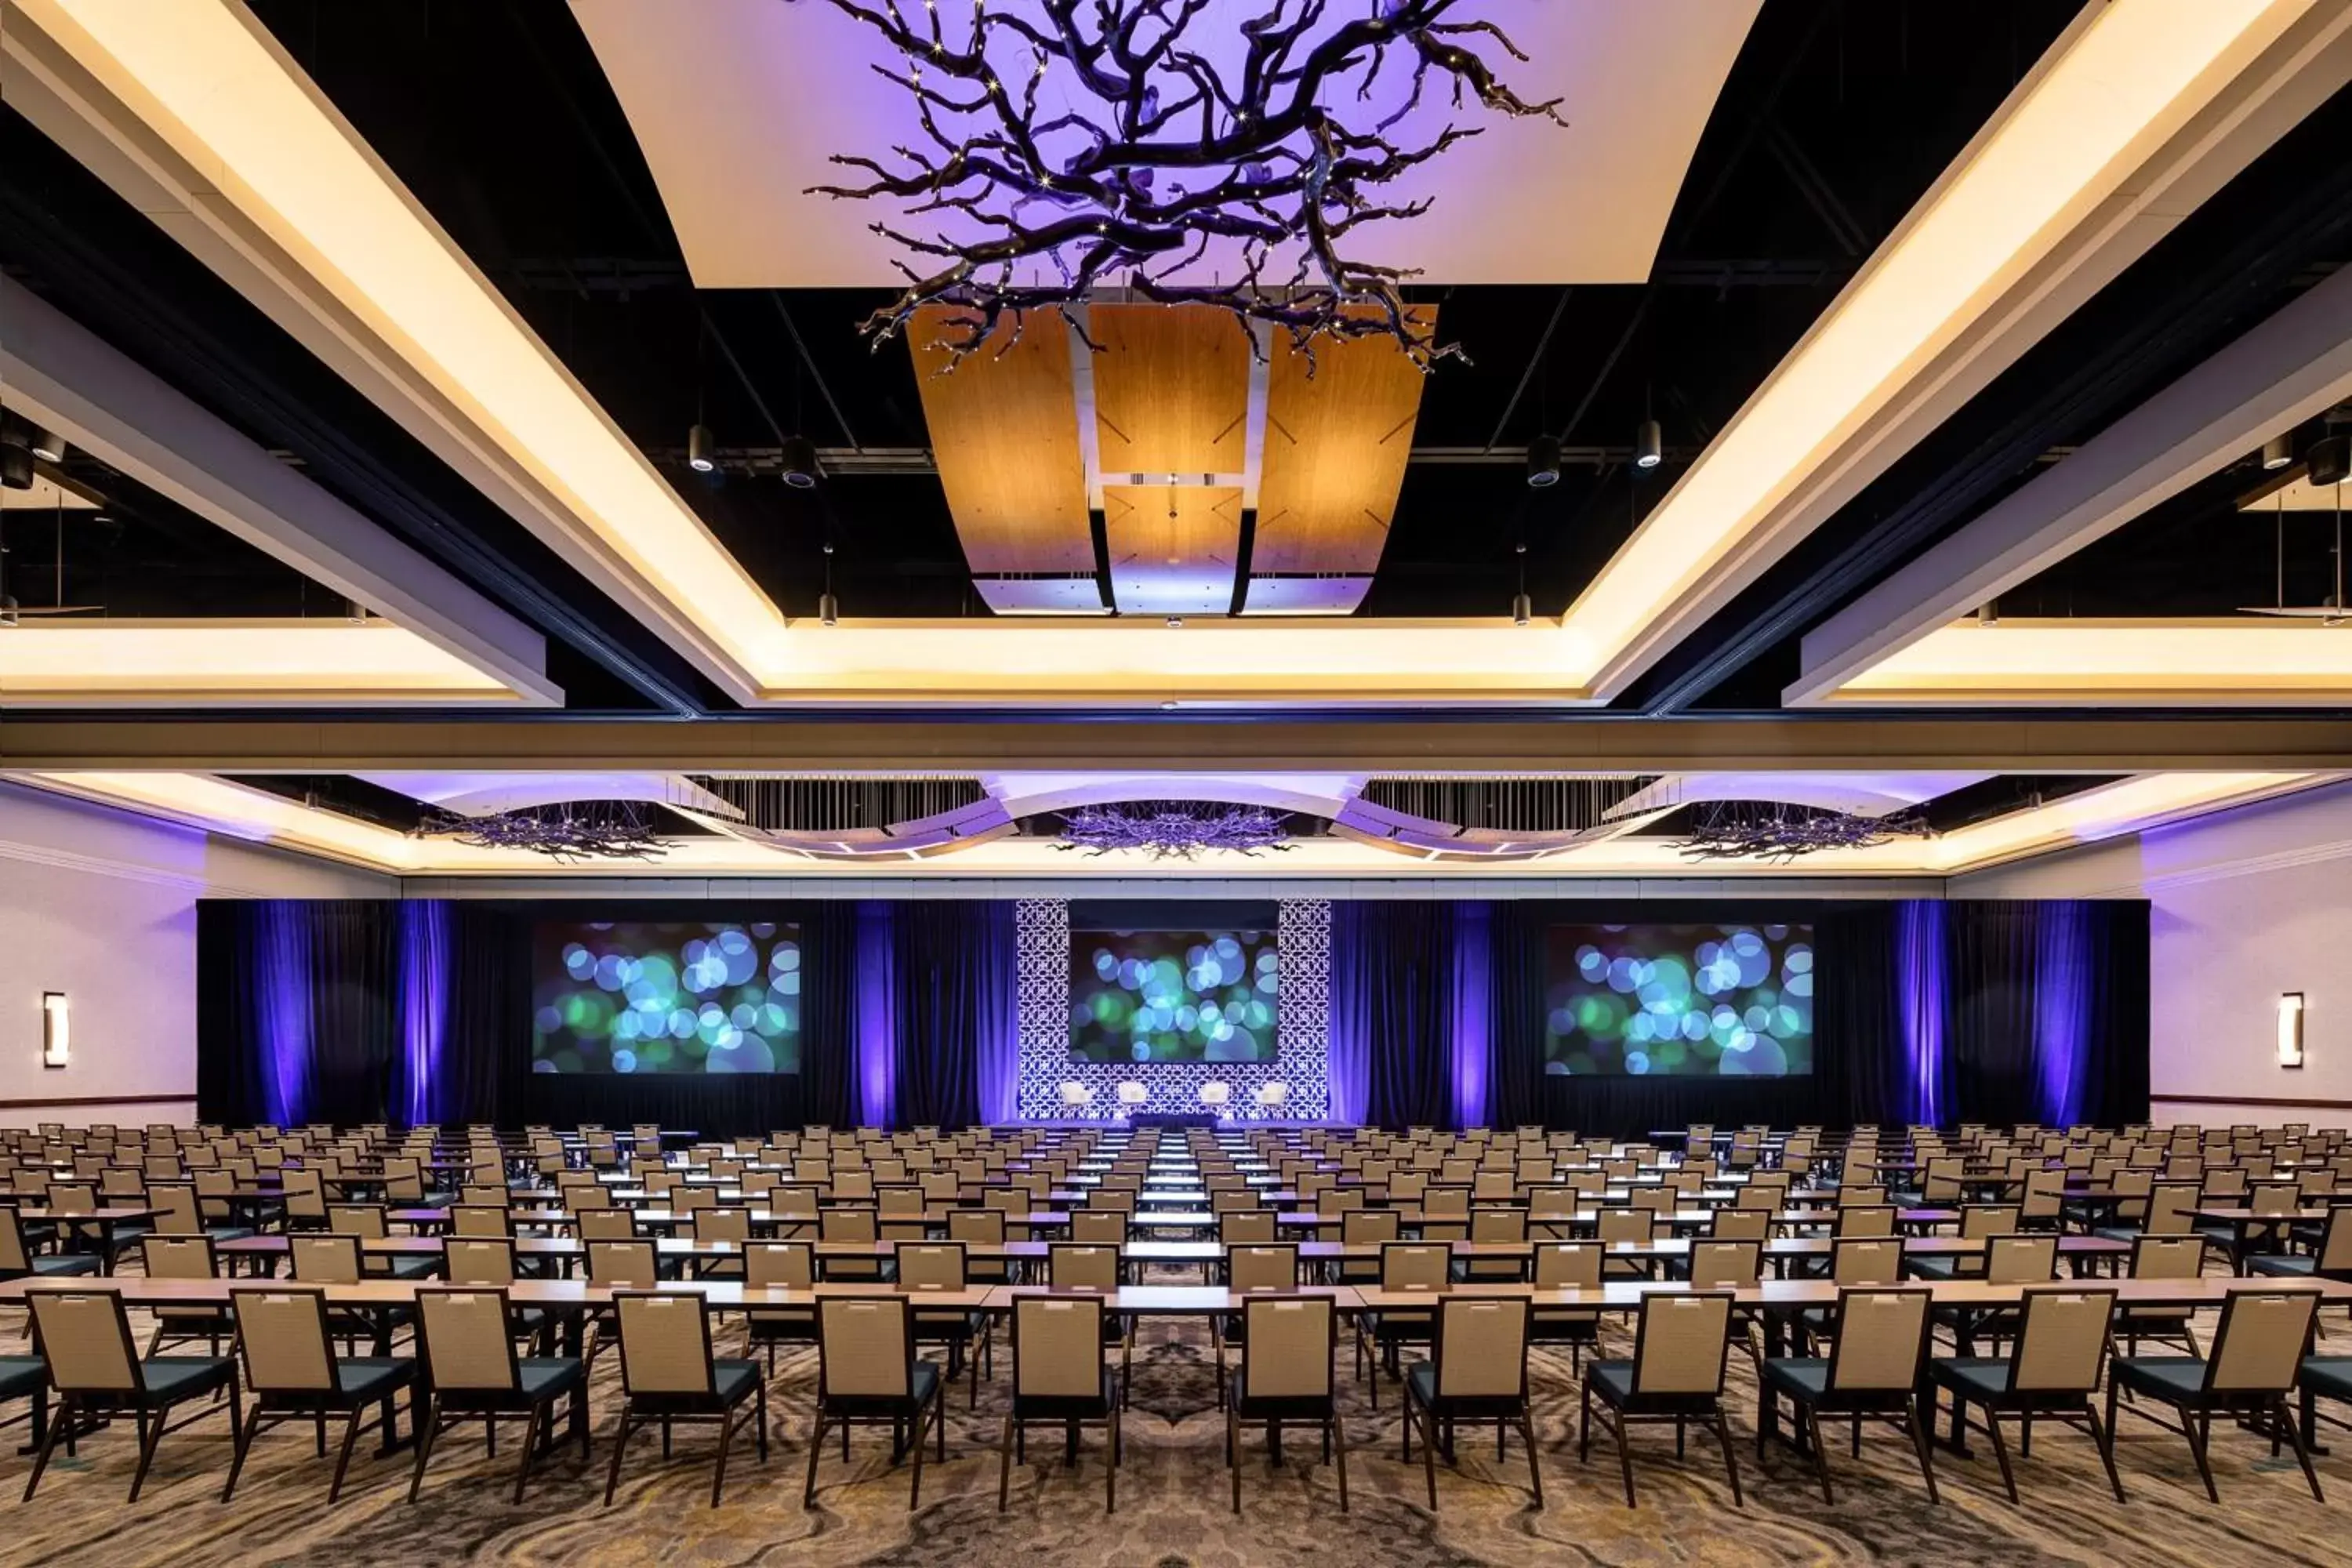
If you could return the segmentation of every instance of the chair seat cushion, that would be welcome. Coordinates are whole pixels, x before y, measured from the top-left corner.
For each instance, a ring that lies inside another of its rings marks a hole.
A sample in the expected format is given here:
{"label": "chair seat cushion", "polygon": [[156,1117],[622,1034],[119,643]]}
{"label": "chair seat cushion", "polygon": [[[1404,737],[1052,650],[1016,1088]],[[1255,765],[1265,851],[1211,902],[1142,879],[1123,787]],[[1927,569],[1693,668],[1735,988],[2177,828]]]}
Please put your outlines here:
{"label": "chair seat cushion", "polygon": [[2251,1272],[2266,1275],[2307,1277],[2315,1273],[2316,1259],[2309,1256],[2293,1255],[2261,1255],[2247,1259]]}
{"label": "chair seat cushion", "polygon": [[2127,1242],[2135,1240],[2141,1232],[2139,1226],[2112,1225],[2095,1228],[2092,1233],[2095,1237],[2109,1240]]}
{"label": "chair seat cushion", "polygon": [[1588,1363],[1586,1370],[1587,1380],[1604,1399],[1612,1404],[1623,1404],[1633,1394],[1634,1365],[1629,1361],[1597,1361]]}
{"label": "chair seat cushion", "polygon": [[407,1384],[414,1376],[416,1363],[407,1358],[346,1357],[339,1359],[336,1365],[338,1390],[342,1394],[362,1402],[386,1395]]}
{"label": "chair seat cushion", "polygon": [[396,1257],[390,1261],[389,1277],[398,1279],[410,1280],[430,1278],[438,1270],[438,1259],[429,1257]]}
{"label": "chair seat cushion", "polygon": [[2177,1402],[2200,1395],[2203,1392],[2207,1363],[2201,1358],[2191,1356],[2117,1357],[2110,1364],[2110,1375],[2120,1386],[2140,1394]]}
{"label": "chair seat cushion", "polygon": [[47,1369],[45,1362],[37,1356],[0,1356],[0,1402],[39,1394],[47,1384]]}
{"label": "chair seat cushion", "polygon": [[1763,1379],[1780,1392],[1802,1401],[1818,1402],[1826,1393],[1830,1363],[1824,1358],[1776,1358],[1766,1360],[1761,1366]]}
{"label": "chair seat cushion", "polygon": [[1954,1357],[1930,1360],[1931,1379],[1962,1395],[1982,1401],[1996,1400],[2009,1393],[2011,1364],[2005,1358]]}
{"label": "chair seat cushion", "polygon": [[722,1403],[730,1405],[746,1396],[758,1385],[761,1376],[759,1363],[747,1360],[720,1359],[713,1362],[714,1387]]}
{"label": "chair seat cushion", "polygon": [[583,1363],[577,1357],[520,1358],[517,1363],[522,1394],[532,1399],[547,1398],[567,1392],[583,1377]]}
{"label": "chair seat cushion", "polygon": [[148,1394],[162,1400],[180,1400],[205,1392],[227,1383],[236,1363],[229,1357],[196,1357],[152,1356],[142,1363],[143,1379]]}
{"label": "chair seat cushion", "polygon": [[2302,1387],[2323,1397],[2352,1401],[2352,1356],[2311,1356],[2304,1359],[2301,1364],[2299,1382]]}
{"label": "chair seat cushion", "polygon": [[87,1254],[40,1257],[31,1259],[33,1273],[39,1276],[78,1276],[95,1272],[98,1267],[98,1258]]}
{"label": "chair seat cushion", "polygon": [[1960,1259],[1954,1256],[1928,1256],[1905,1259],[1909,1271],[1917,1277],[1933,1280],[1951,1280],[1958,1278]]}

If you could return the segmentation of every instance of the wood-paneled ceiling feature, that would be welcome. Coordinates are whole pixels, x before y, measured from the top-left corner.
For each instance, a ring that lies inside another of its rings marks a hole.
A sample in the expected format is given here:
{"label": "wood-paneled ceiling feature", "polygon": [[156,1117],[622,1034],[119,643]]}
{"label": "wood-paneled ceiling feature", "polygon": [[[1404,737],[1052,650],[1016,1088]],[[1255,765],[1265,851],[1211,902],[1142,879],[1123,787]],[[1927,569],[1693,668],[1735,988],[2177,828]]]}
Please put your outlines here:
{"label": "wood-paneled ceiling feature", "polygon": [[1089,311],[1089,332],[1103,350],[1092,362],[1100,472],[1107,485],[1132,474],[1241,475],[1245,469],[1251,351],[1247,335],[1230,314],[1209,307],[1103,304]]}
{"label": "wood-paneled ceiling feature", "polygon": [[1093,571],[1094,563],[1067,331],[1056,316],[1035,316],[1015,343],[1010,323],[951,373],[941,374],[950,354],[936,344],[948,308],[919,310],[908,334],[937,469],[971,569],[975,574]]}
{"label": "wood-paneled ceiling feature", "polygon": [[[1378,567],[1402,488],[1426,377],[1388,338],[1319,343],[1312,360],[1277,334],[1269,372],[1265,433],[1252,573],[1370,574]],[[1433,305],[1415,310],[1416,318],[1433,327],[1437,311]]]}
{"label": "wood-paneled ceiling feature", "polygon": [[1238,556],[1243,492],[1237,488],[1160,485],[1150,487],[1111,487],[1105,490],[1106,531],[1115,603],[1126,614],[1223,614],[1231,608]]}

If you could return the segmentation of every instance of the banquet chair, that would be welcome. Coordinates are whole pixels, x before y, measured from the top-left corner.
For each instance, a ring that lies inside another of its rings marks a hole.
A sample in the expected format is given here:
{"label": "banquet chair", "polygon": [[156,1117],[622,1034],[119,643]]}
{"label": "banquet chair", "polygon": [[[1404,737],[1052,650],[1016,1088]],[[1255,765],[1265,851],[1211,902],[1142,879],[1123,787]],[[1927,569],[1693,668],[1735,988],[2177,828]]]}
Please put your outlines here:
{"label": "banquet chair", "polygon": [[[525,1429],[512,1500],[521,1503],[540,1433],[552,1430],[556,1400],[585,1394],[586,1375],[584,1362],[575,1356],[518,1357],[509,1302],[505,1290],[451,1286],[418,1288],[415,1297],[422,1374],[429,1393],[426,1410],[416,1425],[416,1453],[408,1501],[416,1501],[436,1440],[446,1427],[465,1421],[482,1421],[489,1451],[494,1457],[497,1422],[522,1418]],[[589,1425],[583,1420],[578,1427],[583,1461],[591,1457]]]}
{"label": "banquet chair", "polygon": [[1241,1424],[1259,1420],[1266,1421],[1271,1458],[1279,1458],[1277,1434],[1282,1422],[1313,1423],[1322,1428],[1327,1463],[1336,1448],[1339,1506],[1343,1514],[1349,1510],[1344,1425],[1339,1416],[1334,1371],[1338,1322],[1330,1298],[1282,1294],[1250,1298],[1244,1304],[1243,1341],[1246,1347],[1241,1364],[1232,1370],[1223,1395],[1227,1420],[1226,1456],[1232,1480],[1234,1512],[1242,1511]]}
{"label": "banquet chair", "polygon": [[[1602,1282],[1603,1248],[1596,1241],[1544,1242],[1536,1246],[1531,1261],[1534,1288],[1538,1289],[1599,1289]],[[1581,1373],[1583,1349],[1598,1343],[1601,1315],[1596,1309],[1540,1307],[1531,1310],[1528,1334],[1531,1344],[1568,1344],[1571,1351],[1571,1372]]]}
{"label": "banquet chair", "polygon": [[[2112,1436],[2122,1393],[2133,1394],[2133,1413],[2185,1436],[2211,1503],[2220,1502],[2209,1453],[2212,1419],[2216,1413],[2251,1417],[2258,1429],[2266,1415],[2274,1444],[2282,1435],[2294,1452],[2315,1501],[2325,1501],[2319,1479],[2288,1405],[2288,1395],[2295,1390],[2319,1304],[2313,1291],[2245,1289],[2231,1293],[2223,1305],[2210,1356],[2119,1356],[2110,1363],[2106,1402],[2107,1420]],[[2168,1406],[2178,1425],[2150,1414],[2149,1405]]]}
{"label": "banquet chair", "polygon": [[[210,1354],[222,1354],[222,1342],[235,1332],[228,1310],[225,1306],[159,1306],[150,1310],[156,1325],[144,1352],[151,1356],[166,1343],[205,1339]],[[204,1236],[149,1236],[142,1239],[142,1251],[145,1274],[151,1279],[212,1279],[219,1274],[211,1237]]]}
{"label": "banquet chair", "polygon": [[2114,1462],[2112,1425],[2102,1423],[2092,1399],[2099,1384],[2117,1291],[2056,1284],[2026,1288],[2020,1325],[2007,1357],[1931,1357],[1927,1364],[1931,1383],[1954,1395],[1954,1426],[1963,1426],[1967,1404],[1980,1405],[2010,1500],[2013,1507],[2019,1500],[2001,1420],[2053,1420],[2087,1429],[2096,1445],[2118,1503],[2126,1499]]}
{"label": "banquet chair", "polygon": [[1617,1446],[1628,1508],[1637,1505],[1627,1427],[1633,1423],[1675,1425],[1678,1449],[1688,1424],[1714,1429],[1721,1446],[1736,1508],[1744,1506],[1727,1418],[1721,1404],[1735,1298],[1730,1291],[1644,1296],[1637,1319],[1634,1354],[1631,1361],[1596,1360],[1587,1366],[1581,1386],[1578,1458],[1586,1460],[1596,1405]]}
{"label": "banquet chair", "polygon": [[1402,1458],[1409,1464],[1414,1426],[1421,1426],[1430,1508],[1438,1509],[1434,1460],[1441,1445],[1450,1464],[1454,1459],[1454,1429],[1458,1421],[1496,1423],[1498,1460],[1505,1458],[1508,1426],[1520,1427],[1527,1454],[1534,1507],[1543,1508],[1541,1478],[1528,1396],[1527,1359],[1528,1305],[1525,1300],[1452,1296],[1440,1301],[1431,1338],[1432,1358],[1412,1363],[1404,1378],[1405,1403]]}
{"label": "banquet chair", "polygon": [[[803,1241],[752,1241],[744,1247],[746,1287],[778,1288],[797,1290],[812,1290],[816,1275],[813,1245]],[[814,1344],[817,1330],[815,1311],[809,1308],[755,1307],[746,1310],[746,1352],[763,1346],[770,1373],[773,1371],[778,1344]]]}
{"label": "banquet chair", "polygon": [[815,1507],[818,1465],[828,1429],[840,1428],[845,1463],[848,1460],[850,1427],[858,1425],[886,1425],[907,1435],[903,1447],[894,1440],[894,1455],[911,1450],[913,1460],[908,1508],[919,1508],[926,1423],[935,1429],[940,1459],[945,1459],[944,1404],[939,1366],[917,1355],[911,1304],[906,1297],[829,1297],[818,1304],[819,1385],[803,1500],[804,1510]]}
{"label": "banquet chair", "polygon": [[716,1424],[720,1432],[710,1504],[719,1506],[730,1446],[738,1428],[751,1423],[763,1463],[768,1450],[764,1384],[756,1361],[716,1359],[711,1349],[708,1314],[699,1296],[626,1290],[614,1293],[613,1303],[618,1329],[623,1400],[604,1500],[608,1508],[614,1500],[632,1426],[648,1421],[660,1424],[665,1458],[669,1454],[672,1426],[678,1422]]}
{"label": "banquet chair", "polygon": [[[1401,1351],[1405,1344],[1428,1345],[1434,1331],[1435,1317],[1430,1310],[1385,1309],[1359,1314],[1355,1374],[1363,1378],[1368,1351],[1373,1363],[1369,1385],[1371,1405],[1376,1410],[1381,1370],[1384,1367],[1391,1376],[1402,1377]],[[1381,1244],[1378,1289],[1384,1292],[1429,1292],[1433,1300],[1449,1287],[1452,1248],[1444,1243],[1390,1241]]]}
{"label": "banquet chair", "polygon": [[[344,1431],[327,1500],[331,1507],[338,1500],[368,1406],[380,1405],[379,1421],[388,1444],[397,1439],[397,1393],[413,1386],[417,1368],[413,1358],[339,1358],[333,1347],[322,1287],[272,1285],[240,1289],[230,1292],[237,1344],[243,1354],[246,1385],[257,1397],[236,1434],[233,1460],[220,1500],[229,1502],[253,1442],[267,1426],[293,1421],[316,1422],[322,1440],[328,1415],[344,1415]],[[412,1427],[416,1422],[412,1393]]]}
{"label": "banquet chair", "polygon": [[1017,1457],[1025,1463],[1025,1427],[1034,1421],[1065,1425],[1067,1459],[1075,1465],[1078,1429],[1097,1423],[1107,1429],[1109,1449],[1106,1469],[1106,1512],[1116,1511],[1116,1474],[1122,1456],[1120,1411],[1125,1396],[1102,1357],[1106,1338],[1111,1331],[1100,1296],[1029,1296],[1015,1299],[1013,1326],[1013,1392],[1000,1431],[1000,1513],[1008,1508],[1011,1468]]}
{"label": "banquet chair", "polygon": [[[133,1415],[140,1452],[128,1499],[136,1503],[163,1435],[174,1428],[170,1416],[179,1405],[226,1388],[232,1435],[242,1434],[239,1381],[234,1356],[138,1356],[119,1288],[47,1289],[27,1296],[35,1334],[58,1400],[26,1484],[23,1500],[30,1502],[61,1434],[92,1431],[88,1416]],[[179,1426],[204,1417],[202,1410]]]}
{"label": "banquet chair", "polygon": [[[1827,1358],[1772,1357],[1760,1363],[1760,1393],[1767,1401],[1784,1395],[1791,1401],[1808,1437],[1825,1504],[1834,1504],[1820,1421],[1822,1415],[1851,1416],[1856,1456],[1864,1418],[1891,1424],[1911,1438],[1931,1503],[1937,1500],[1925,1413],[1918,1396],[1918,1373],[1927,1344],[1932,1290],[1916,1286],[1841,1289],[1834,1310],[1837,1328],[1832,1350]],[[1758,1460],[1766,1458],[1765,1422],[1759,1420]]]}

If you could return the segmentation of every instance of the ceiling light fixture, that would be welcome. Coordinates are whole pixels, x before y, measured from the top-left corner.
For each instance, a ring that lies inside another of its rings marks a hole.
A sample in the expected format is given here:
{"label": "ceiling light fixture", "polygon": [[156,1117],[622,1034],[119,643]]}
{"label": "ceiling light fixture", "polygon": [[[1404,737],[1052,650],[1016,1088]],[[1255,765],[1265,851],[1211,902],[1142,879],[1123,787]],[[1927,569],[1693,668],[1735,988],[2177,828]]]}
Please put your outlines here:
{"label": "ceiling light fixture", "polygon": [[32,430],[28,448],[34,458],[53,464],[63,463],[68,448],[66,441],[55,432],[35,426]]}
{"label": "ceiling light fixture", "polygon": [[1904,838],[1927,838],[1934,836],[1925,819],[1908,809],[1878,817],[1786,803],[1723,801],[1707,803],[1696,810],[1688,834],[1679,846],[1684,858],[1697,860],[1759,858],[1784,863],[1821,850],[1869,848]]}
{"label": "ceiling light fixture", "polygon": [[[903,58],[904,68],[875,68],[908,92],[923,137],[904,136],[893,166],[856,153],[831,161],[871,176],[865,185],[812,187],[833,198],[901,198],[913,213],[953,212],[979,233],[916,235],[885,222],[870,226],[917,259],[898,264],[910,283],[863,325],[877,344],[898,333],[926,303],[963,307],[942,332],[950,368],[990,340],[1008,314],[1016,342],[1028,310],[1057,310],[1083,335],[1076,310],[1099,285],[1117,284],[1160,303],[1201,303],[1284,330],[1302,352],[1317,339],[1390,338],[1420,367],[1459,354],[1408,310],[1401,286],[1414,271],[1342,258],[1340,242],[1363,223],[1420,216],[1430,199],[1391,199],[1387,187],[1472,134],[1475,126],[1393,142],[1388,132],[1420,104],[1426,86],[1505,116],[1561,119],[1557,100],[1525,102],[1465,39],[1484,33],[1516,60],[1527,58],[1490,20],[1449,21],[1452,0],[1383,0],[1331,26],[1322,0],[1273,0],[1238,26],[1228,9],[1154,0],[999,0],[950,32],[934,0],[918,21],[853,0],[834,0],[836,8],[878,33]],[[1383,115],[1371,92],[1393,52],[1411,67],[1411,96]],[[1207,284],[1172,280],[1204,256],[1213,238],[1239,245],[1240,258]]]}
{"label": "ceiling light fixture", "polygon": [[566,864],[602,859],[643,859],[657,857],[673,846],[657,833],[639,803],[629,801],[593,801],[554,805],[478,816],[434,813],[415,830],[417,837],[450,837],[464,845],[488,849],[525,849]]}
{"label": "ceiling light fixture", "polygon": [[2265,443],[2262,452],[2261,466],[2264,471],[2276,471],[2290,467],[2294,460],[2294,445],[2292,433],[2285,433],[2273,437]]}
{"label": "ceiling light fixture", "polygon": [[784,439],[781,447],[782,477],[788,487],[802,489],[812,489],[817,485],[821,471],[814,444],[803,436],[794,435]]}
{"label": "ceiling light fixture", "polygon": [[1530,440],[1527,449],[1526,468],[1527,484],[1532,489],[1547,489],[1558,484],[1561,477],[1561,443],[1558,437],[1549,435],[1539,435]]}
{"label": "ceiling light fixture", "polygon": [[688,445],[688,461],[689,468],[699,473],[709,473],[715,470],[717,444],[713,432],[704,424],[698,422],[689,430]]}
{"label": "ceiling light fixture", "polygon": [[1645,418],[1639,426],[1633,465],[1638,469],[1645,471],[1656,468],[1663,462],[1663,444],[1661,425],[1654,418]]}
{"label": "ceiling light fixture", "polygon": [[1155,858],[1191,858],[1206,850],[1226,850],[1252,856],[1264,849],[1287,851],[1283,814],[1260,806],[1213,806],[1181,801],[1079,807],[1065,814],[1059,849],[1082,849],[1096,857],[1116,850],[1144,850]]}
{"label": "ceiling light fixture", "polygon": [[0,488],[27,490],[33,487],[34,474],[33,455],[25,446],[0,446]]}
{"label": "ceiling light fixture", "polygon": [[2352,437],[2338,435],[2329,437],[2313,445],[2307,456],[2306,469],[2308,482],[2316,489],[2343,483],[2352,472]]}
{"label": "ceiling light fixture", "polygon": [[819,600],[819,618],[822,625],[831,627],[838,624],[838,603],[833,590],[832,580],[833,560],[835,547],[829,539],[822,545],[824,561],[824,585]]}

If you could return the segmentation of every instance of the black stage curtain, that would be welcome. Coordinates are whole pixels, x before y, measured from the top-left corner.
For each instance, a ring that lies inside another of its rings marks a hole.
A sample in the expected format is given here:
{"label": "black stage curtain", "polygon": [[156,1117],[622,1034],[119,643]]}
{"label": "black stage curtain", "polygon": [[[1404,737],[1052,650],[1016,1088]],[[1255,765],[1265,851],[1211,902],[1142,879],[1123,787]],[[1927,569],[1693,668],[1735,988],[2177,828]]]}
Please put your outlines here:
{"label": "black stage curtain", "polygon": [[1360,1041],[1365,1121],[1390,1128],[1451,1125],[1455,1111],[1449,1069],[1454,1009],[1456,908],[1450,900],[1376,900],[1339,902],[1334,910],[1331,976],[1335,990],[1334,1029],[1350,1029]]}
{"label": "black stage curtain", "polygon": [[198,1111],[204,1120],[247,1122],[301,1121],[358,1122],[382,1119],[389,1100],[394,1052],[397,902],[386,900],[198,900]]}
{"label": "black stage curtain", "polygon": [[1951,904],[1945,1074],[1954,1121],[2117,1123],[2146,1119],[2148,1096],[2148,908],[2144,902],[1985,900]]}
{"label": "black stage curtain", "polygon": [[1542,1044],[1545,1035],[1543,934],[1551,921],[1543,914],[1547,905],[1528,900],[1497,900],[1492,907],[1487,1100],[1489,1123],[1501,1129],[1545,1122],[1547,1107]]}
{"label": "black stage curtain", "polygon": [[775,1123],[778,1127],[811,1124],[846,1127],[857,1125],[859,1110],[854,1033],[858,905],[849,900],[831,900],[816,906],[803,918],[803,979],[800,1112],[793,1121]]}
{"label": "black stage curtain", "polygon": [[907,1126],[966,1127],[980,1120],[981,1077],[1017,1026],[1017,940],[1011,901],[911,900],[892,907],[892,1014],[895,1039],[893,1105],[897,1121]]}

